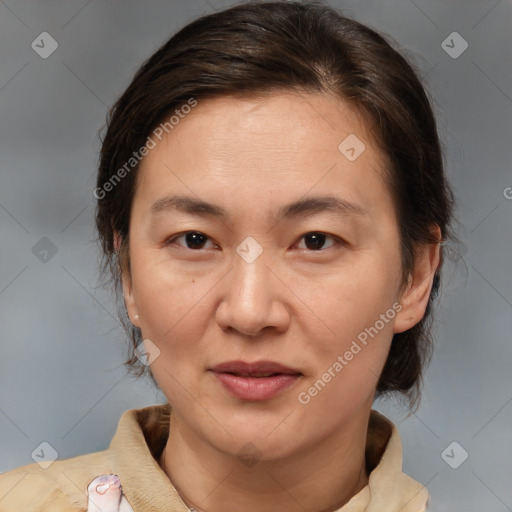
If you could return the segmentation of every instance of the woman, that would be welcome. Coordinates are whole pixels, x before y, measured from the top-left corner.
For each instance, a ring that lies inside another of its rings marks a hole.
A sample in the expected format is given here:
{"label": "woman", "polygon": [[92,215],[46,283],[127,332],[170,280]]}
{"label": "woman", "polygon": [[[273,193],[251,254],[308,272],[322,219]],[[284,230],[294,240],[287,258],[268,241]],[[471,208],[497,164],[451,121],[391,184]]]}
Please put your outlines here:
{"label": "woman", "polygon": [[131,336],[130,368],[149,373],[171,404],[125,412],[108,450],[53,463],[49,468],[28,465],[0,476],[0,510],[262,511],[423,511],[428,491],[401,471],[401,447],[398,432],[390,421],[371,408],[376,395],[400,392],[413,405],[417,402],[422,369],[429,355],[431,306],[439,285],[443,241],[450,237],[452,198],[445,176],[435,121],[427,96],[414,70],[379,34],[317,2],[246,3],[199,19],[178,32],[143,65],[111,111],[103,146],[95,196],[98,200],[96,220],[105,260],[123,297]]}

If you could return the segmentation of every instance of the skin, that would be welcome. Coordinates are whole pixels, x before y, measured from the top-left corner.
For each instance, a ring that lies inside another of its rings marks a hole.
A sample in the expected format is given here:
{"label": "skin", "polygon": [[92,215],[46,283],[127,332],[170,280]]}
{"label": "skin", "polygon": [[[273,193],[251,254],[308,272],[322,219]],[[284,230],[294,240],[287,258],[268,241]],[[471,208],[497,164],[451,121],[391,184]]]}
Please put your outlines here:
{"label": "skin", "polygon": [[[398,226],[391,195],[383,178],[383,158],[356,112],[338,100],[324,94],[275,93],[266,97],[243,99],[232,97],[203,100],[145,157],[141,165],[132,208],[129,235],[130,268],[123,271],[124,297],[130,319],[161,352],[151,365],[152,373],[173,409],[166,455],[159,462],[188,506],[211,512],[221,512],[229,502],[231,511],[327,511],[339,508],[369,482],[364,461],[367,426],[377,382],[386,359],[393,334],[409,329],[423,318],[439,257],[438,244],[418,247],[415,268],[403,287]],[[229,394],[208,369],[219,363],[234,360],[273,360],[303,373],[294,385],[269,401],[243,401]],[[307,391],[350,346],[353,340],[398,301],[403,309],[305,406],[298,401],[299,392]],[[279,208],[300,199],[330,195],[358,205],[365,213],[326,210],[277,221],[272,217]],[[182,195],[220,205],[227,213],[224,219],[167,208],[155,214],[150,209],[157,200],[170,195]],[[367,148],[355,161],[349,161],[337,147],[350,134],[356,134]],[[247,263],[235,250],[248,235],[254,238],[264,251],[253,263]],[[186,231],[199,231],[208,237],[199,249],[187,246]],[[317,250],[304,235],[312,232],[329,234]],[[238,454],[254,450],[255,464],[244,464]]]}

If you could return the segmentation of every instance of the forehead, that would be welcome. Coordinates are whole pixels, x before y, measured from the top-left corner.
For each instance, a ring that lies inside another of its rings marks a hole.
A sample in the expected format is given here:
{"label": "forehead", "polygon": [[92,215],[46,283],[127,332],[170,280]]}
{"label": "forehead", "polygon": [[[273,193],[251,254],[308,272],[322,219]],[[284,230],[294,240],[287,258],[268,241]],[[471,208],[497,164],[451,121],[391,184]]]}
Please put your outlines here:
{"label": "forehead", "polygon": [[347,135],[353,135],[369,144],[371,138],[366,126],[357,110],[331,95],[294,92],[275,92],[253,97],[227,96],[202,100],[198,100],[198,104],[189,114],[185,116],[165,139],[172,144],[172,139],[201,138],[201,143],[212,149],[237,149],[232,153],[242,153],[264,142],[267,156],[278,150],[282,153],[294,151],[299,156],[308,152],[326,150],[338,156],[338,145]]}
{"label": "forehead", "polygon": [[277,193],[282,198],[305,195],[310,190],[323,193],[338,190],[348,200],[354,200],[366,189],[373,187],[375,194],[383,194],[383,159],[359,113],[341,101],[326,94],[288,93],[275,93],[267,96],[242,98],[231,96],[201,100],[193,110],[182,118],[143,160],[139,172],[139,184],[152,199],[159,199],[165,188],[174,194],[176,189],[203,198],[214,191],[218,200],[219,195],[228,200],[235,196],[251,195],[258,200],[265,200],[265,194]]}

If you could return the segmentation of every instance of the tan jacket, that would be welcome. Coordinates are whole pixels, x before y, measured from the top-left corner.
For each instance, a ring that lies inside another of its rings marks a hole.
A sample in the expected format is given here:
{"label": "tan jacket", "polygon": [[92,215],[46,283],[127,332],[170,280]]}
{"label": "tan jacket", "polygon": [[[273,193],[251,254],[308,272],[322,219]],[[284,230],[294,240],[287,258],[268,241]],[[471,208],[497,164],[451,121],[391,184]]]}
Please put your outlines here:
{"label": "tan jacket", "polygon": [[[131,512],[190,512],[164,472],[160,468],[155,457],[159,456],[167,439],[170,413],[170,405],[162,405],[127,411],[122,415],[115,435],[108,449],[103,451],[54,462],[45,469],[34,463],[0,475],[0,512]],[[368,467],[373,468],[369,477],[369,484],[336,512],[424,512],[429,493],[425,488],[402,472],[402,450],[398,432],[393,424],[378,412],[372,411],[369,425],[366,455]]]}

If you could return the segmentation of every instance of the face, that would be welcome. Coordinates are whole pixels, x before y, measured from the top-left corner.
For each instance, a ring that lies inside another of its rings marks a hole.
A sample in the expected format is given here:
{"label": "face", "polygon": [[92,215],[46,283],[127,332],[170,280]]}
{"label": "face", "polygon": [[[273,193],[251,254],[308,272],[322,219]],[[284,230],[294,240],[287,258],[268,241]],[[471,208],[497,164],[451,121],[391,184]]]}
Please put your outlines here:
{"label": "face", "polygon": [[393,333],[407,329],[419,320],[400,293],[401,265],[398,224],[391,194],[383,178],[383,159],[356,112],[338,100],[325,95],[282,93],[260,99],[221,98],[202,101],[142,160],[132,207],[129,237],[131,268],[122,278],[129,316],[141,330],[150,352],[156,346],[159,352],[150,369],[173,408],[174,418],[189,432],[222,453],[236,453],[249,442],[256,446],[264,459],[283,458],[315,446],[339,431],[356,416],[371,407],[378,378],[385,363]]}

